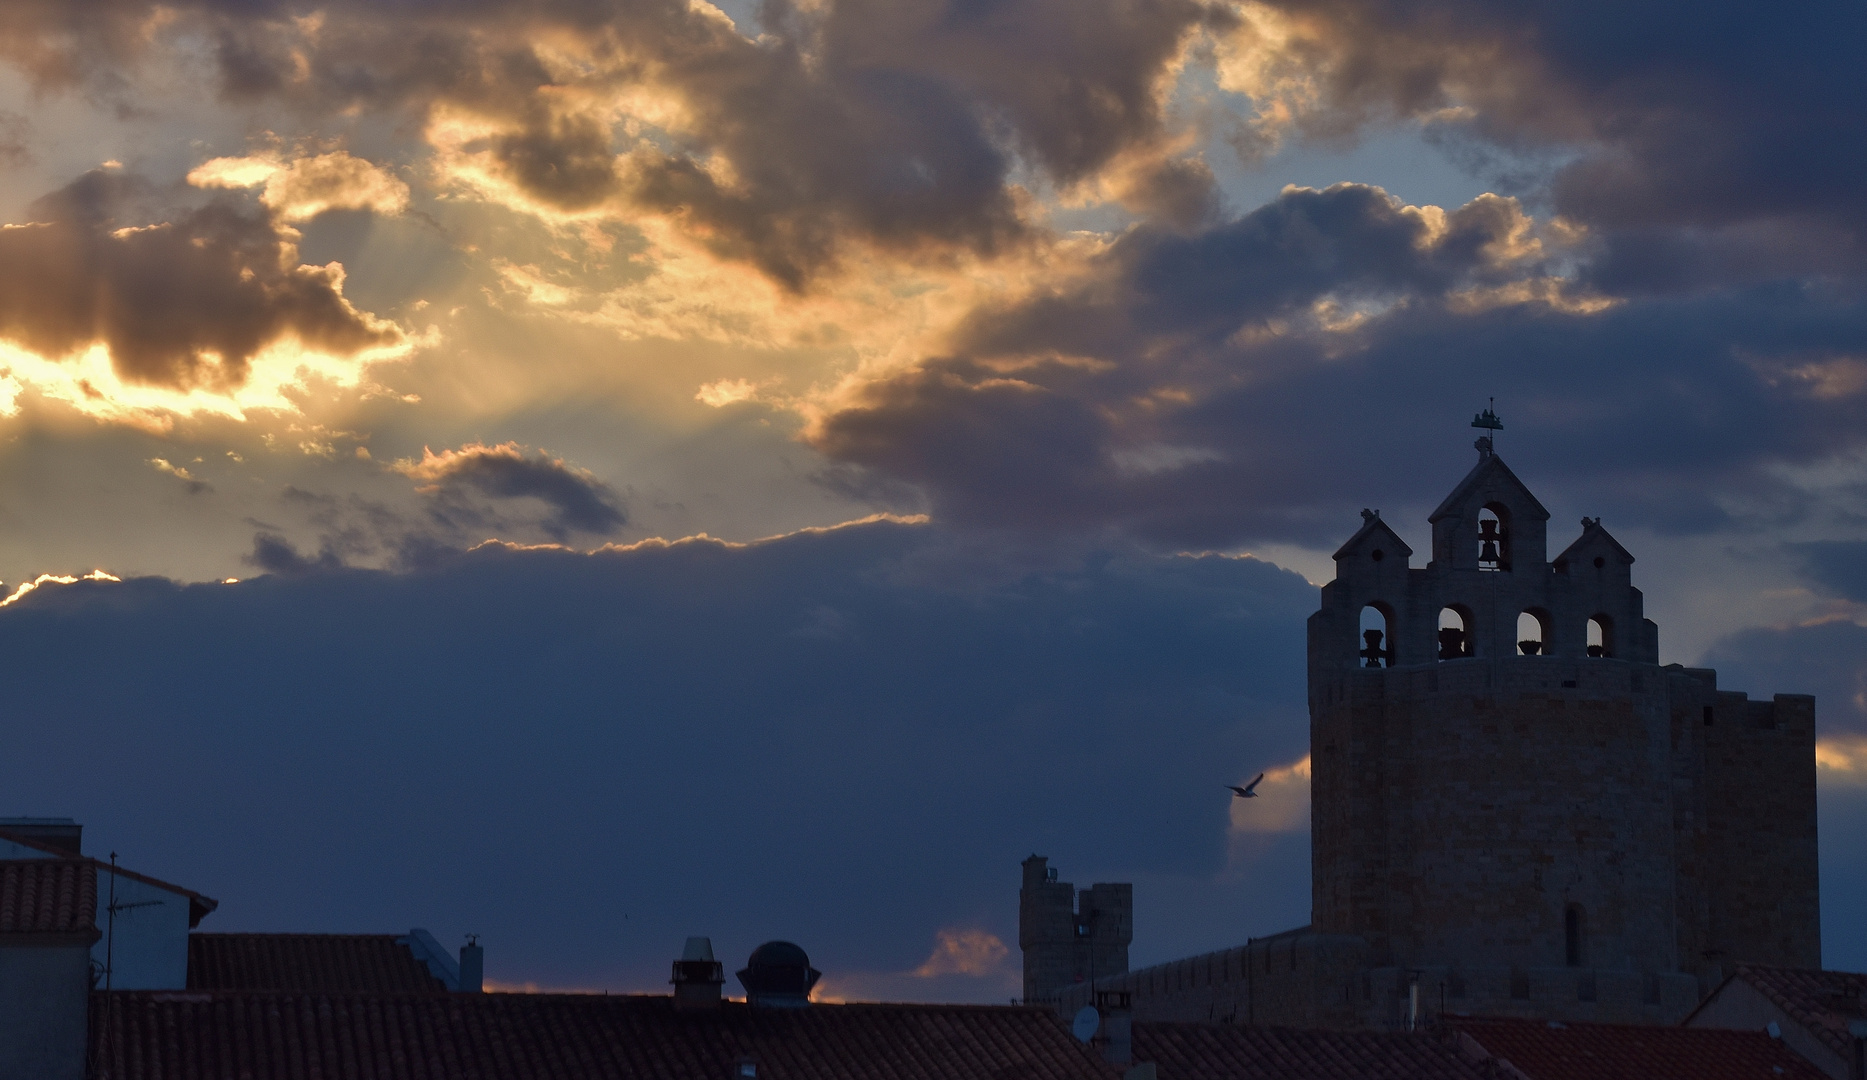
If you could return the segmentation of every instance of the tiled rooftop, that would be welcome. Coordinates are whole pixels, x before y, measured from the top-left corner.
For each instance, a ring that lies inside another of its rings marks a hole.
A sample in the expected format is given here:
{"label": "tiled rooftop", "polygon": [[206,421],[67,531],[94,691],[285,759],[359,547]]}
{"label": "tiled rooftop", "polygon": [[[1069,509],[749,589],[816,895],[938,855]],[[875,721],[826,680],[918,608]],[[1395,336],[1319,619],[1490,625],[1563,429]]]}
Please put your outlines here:
{"label": "tiled rooftop", "polygon": [[1867,974],[1747,965],[1740,965],[1734,977],[1749,982],[1793,1019],[1845,1057],[1848,1052],[1847,1022],[1867,1017]]}
{"label": "tiled rooftop", "polygon": [[1484,1050],[1508,1063],[1531,1080],[1819,1080],[1826,1080],[1825,1074],[1780,1041],[1763,1032],[1694,1028],[1548,1022],[1522,1019],[1448,1018],[1451,1027],[1475,1040]]}
{"label": "tiled rooftop", "polygon": [[1134,1060],[1156,1063],[1159,1080],[1449,1080],[1493,1080],[1499,1073],[1463,1059],[1452,1043],[1429,1033],[1351,1033],[1200,1023],[1137,1022],[1133,1026]]}
{"label": "tiled rooftop", "polygon": [[1041,1008],[903,1005],[819,1005],[797,1010],[759,1009],[728,1001],[716,1015],[678,1015],[666,996],[475,994],[354,995],[190,992],[117,992],[95,1008],[94,1055],[100,1074],[124,1080],[265,1080],[310,1077],[332,1080],[730,1080],[749,1074],[765,1080],[1108,1080],[1118,1075],[1074,1041],[1055,1015]]}
{"label": "tiled rooftop", "polygon": [[187,987],[192,990],[235,991],[285,991],[334,994],[367,993],[447,993],[446,988],[396,935],[346,934],[192,933],[188,943]]}
{"label": "tiled rooftop", "polygon": [[89,861],[72,859],[0,860],[0,934],[96,934],[96,879],[94,868]]}
{"label": "tiled rooftop", "polygon": [[[190,927],[198,925],[202,918],[217,908],[218,901],[186,888],[97,860],[83,855],[82,861],[91,864],[96,870],[152,885],[188,898],[190,902]],[[69,850],[44,840],[16,834],[0,829],[0,836],[12,844],[43,853],[48,858],[70,860],[72,856]]]}

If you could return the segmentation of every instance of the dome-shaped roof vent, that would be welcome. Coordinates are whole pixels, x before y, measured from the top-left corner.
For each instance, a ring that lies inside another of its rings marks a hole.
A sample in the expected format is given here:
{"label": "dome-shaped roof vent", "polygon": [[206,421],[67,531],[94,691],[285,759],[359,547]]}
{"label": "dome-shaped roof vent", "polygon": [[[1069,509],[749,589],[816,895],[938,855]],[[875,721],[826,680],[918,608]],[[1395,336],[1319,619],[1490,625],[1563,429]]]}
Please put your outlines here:
{"label": "dome-shaped roof vent", "polygon": [[809,1004],[809,995],[822,974],[811,966],[804,950],[793,943],[782,941],[770,941],[755,949],[748,961],[748,966],[736,974],[746,991],[748,1002],[755,1006],[780,1007],[802,1007]]}

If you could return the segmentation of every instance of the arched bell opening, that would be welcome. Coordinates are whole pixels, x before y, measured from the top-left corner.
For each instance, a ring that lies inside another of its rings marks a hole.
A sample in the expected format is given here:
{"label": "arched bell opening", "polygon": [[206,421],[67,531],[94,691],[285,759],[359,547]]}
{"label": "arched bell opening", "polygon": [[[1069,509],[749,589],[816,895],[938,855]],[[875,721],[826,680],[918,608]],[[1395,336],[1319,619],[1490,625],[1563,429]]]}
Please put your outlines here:
{"label": "arched bell opening", "polygon": [[1606,614],[1597,614],[1589,619],[1587,635],[1587,653],[1588,657],[1611,658],[1615,655],[1615,647],[1612,621]]}
{"label": "arched bell opening", "polygon": [[1362,646],[1358,654],[1362,661],[1361,666],[1369,668],[1391,667],[1394,663],[1394,653],[1389,629],[1392,611],[1387,604],[1377,601],[1364,606],[1360,612],[1359,636]]}
{"label": "arched bell opening", "polygon": [[1509,571],[1511,567],[1511,546],[1510,513],[1508,508],[1500,503],[1491,503],[1481,508],[1478,518],[1478,538],[1479,546],[1478,569],[1486,571]]}
{"label": "arched bell opening", "polygon": [[1439,616],[1438,643],[1438,659],[1442,661],[1474,656],[1471,611],[1462,605],[1451,605],[1442,609]]}
{"label": "arched bell opening", "polygon": [[1546,655],[1549,651],[1549,617],[1547,612],[1538,608],[1524,610],[1519,616],[1517,622],[1517,646],[1520,653],[1527,656]]}

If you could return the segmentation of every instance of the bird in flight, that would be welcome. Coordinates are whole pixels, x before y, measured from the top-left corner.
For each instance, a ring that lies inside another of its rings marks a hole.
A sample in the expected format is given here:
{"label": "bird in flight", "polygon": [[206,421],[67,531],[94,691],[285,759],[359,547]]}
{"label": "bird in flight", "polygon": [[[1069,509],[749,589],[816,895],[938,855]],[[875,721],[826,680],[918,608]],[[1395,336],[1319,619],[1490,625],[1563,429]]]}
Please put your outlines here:
{"label": "bird in flight", "polygon": [[1250,798],[1257,797],[1255,789],[1264,778],[1265,774],[1261,773],[1246,786],[1226,785],[1237,798]]}

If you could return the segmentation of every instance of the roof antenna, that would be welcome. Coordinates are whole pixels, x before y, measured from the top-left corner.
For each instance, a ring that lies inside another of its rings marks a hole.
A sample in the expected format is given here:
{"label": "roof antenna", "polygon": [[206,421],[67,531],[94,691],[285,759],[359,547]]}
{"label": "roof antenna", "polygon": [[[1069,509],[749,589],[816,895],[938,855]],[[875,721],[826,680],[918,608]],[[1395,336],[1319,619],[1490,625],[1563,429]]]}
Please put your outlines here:
{"label": "roof antenna", "polygon": [[[1486,410],[1474,416],[1471,427],[1485,429],[1491,432],[1502,431],[1503,425],[1495,410],[1495,397],[1491,397]],[[1474,447],[1479,451],[1481,458],[1489,458],[1494,452],[1494,442],[1491,433],[1480,436],[1474,443]]]}

